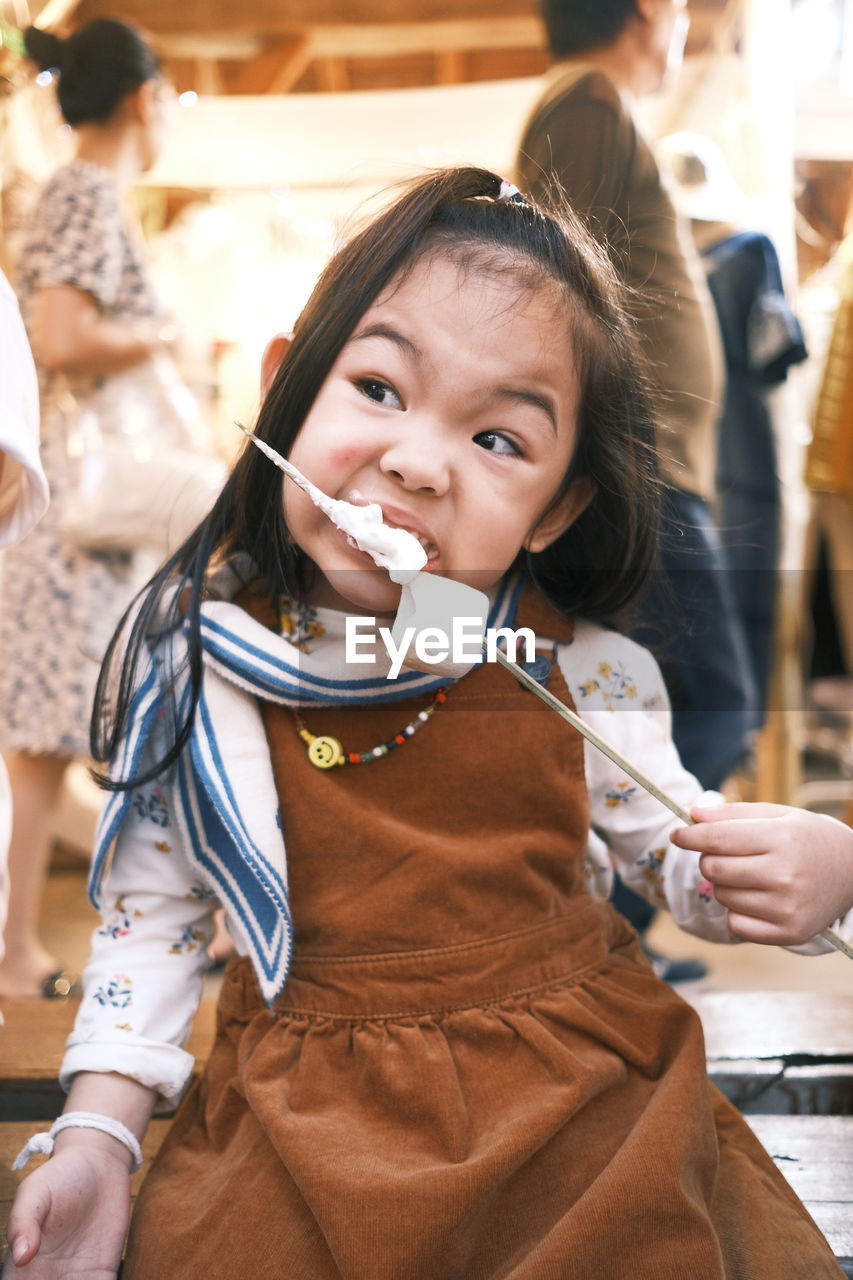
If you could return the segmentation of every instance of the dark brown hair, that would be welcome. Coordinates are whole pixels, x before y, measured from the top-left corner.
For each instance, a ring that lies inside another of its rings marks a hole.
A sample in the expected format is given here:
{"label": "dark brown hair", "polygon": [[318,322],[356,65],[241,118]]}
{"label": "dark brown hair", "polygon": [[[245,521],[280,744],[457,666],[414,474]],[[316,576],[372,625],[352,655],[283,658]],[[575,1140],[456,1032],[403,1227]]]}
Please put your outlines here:
{"label": "dark brown hair", "polygon": [[[363,315],[379,295],[427,252],[448,252],[467,270],[512,270],[524,286],[556,285],[566,300],[580,394],[577,448],[560,493],[579,475],[591,478],[597,494],[585,512],[545,552],[519,554],[520,565],[561,611],[610,622],[639,590],[650,566],[657,540],[657,487],[652,418],[631,327],[621,305],[621,288],[607,257],[568,209],[562,215],[545,212],[529,202],[497,200],[502,181],[489,171],[467,167],[436,171],[416,181],[333,256],[299,318],[293,340],[261,408],[255,429],[259,436],[286,457],[336,359]],[[281,498],[281,474],[256,448],[247,443],[209,517],[154,578],[134,615],[126,645],[115,637],[102,670],[92,728],[92,752],[97,761],[108,760],[121,737],[140,667],[148,661],[148,632],[161,613],[164,593],[176,585],[183,588],[182,623],[188,630],[189,698],[172,746],[150,777],[176,758],[188,736],[201,683],[200,606],[210,560],[239,552],[248,553],[272,601],[304,590],[312,565],[288,537]],[[115,695],[108,699],[115,667],[120,667]],[[165,625],[178,625],[176,604]]]}
{"label": "dark brown hair", "polygon": [[608,46],[616,40],[630,18],[638,16],[635,0],[540,0],[540,8],[552,56],[561,59]]}
{"label": "dark brown hair", "polygon": [[160,60],[140,34],[125,22],[102,17],[86,24],[66,39],[36,27],[29,27],[23,35],[28,54],[42,70],[58,70],[57,98],[61,113],[68,124],[75,126],[89,122],[104,123],[111,117],[123,98],[147,81],[160,75]]}

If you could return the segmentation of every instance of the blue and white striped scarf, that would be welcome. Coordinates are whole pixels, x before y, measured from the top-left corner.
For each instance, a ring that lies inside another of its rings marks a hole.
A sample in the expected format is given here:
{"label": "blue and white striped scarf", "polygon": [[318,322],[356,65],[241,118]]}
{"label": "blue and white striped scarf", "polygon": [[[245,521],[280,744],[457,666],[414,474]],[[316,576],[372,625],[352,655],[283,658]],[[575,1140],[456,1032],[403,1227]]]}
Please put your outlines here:
{"label": "blue and white striped scarf", "polygon": [[[355,705],[399,700],[439,689],[448,679],[404,669],[396,680],[387,679],[388,664],[378,656],[370,678],[353,678],[343,659],[342,614],[330,633],[313,640],[307,654],[250,617],[241,607],[222,601],[207,601],[202,607],[201,630],[204,670],[201,693],[188,743],[177,763],[171,785],[170,807],[187,855],[202,883],[217,895],[253,963],[264,998],[271,1003],[285,985],[292,952],[293,932],[288,895],[286,857],[271,762],[258,745],[265,742],[257,699],[284,705]],[[163,662],[156,657],[132,704],[128,731],[111,766],[112,777],[123,780],[140,771],[154,729],[174,698],[188,700],[187,686],[177,695],[163,683]],[[119,833],[133,803],[133,790],[111,792],[98,824],[89,888],[92,902],[98,907]],[[505,579],[493,600],[487,626],[500,627],[512,624],[522,583]],[[185,642],[178,631],[169,638],[172,645]]]}

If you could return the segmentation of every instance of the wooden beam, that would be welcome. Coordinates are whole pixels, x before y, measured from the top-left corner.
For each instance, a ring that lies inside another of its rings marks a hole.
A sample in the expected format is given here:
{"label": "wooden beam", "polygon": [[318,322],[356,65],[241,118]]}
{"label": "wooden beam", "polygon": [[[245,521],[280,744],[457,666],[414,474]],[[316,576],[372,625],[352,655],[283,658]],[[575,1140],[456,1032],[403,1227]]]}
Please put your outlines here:
{"label": "wooden beam", "polygon": [[258,57],[269,45],[269,39],[256,35],[210,31],[206,33],[172,33],[157,37],[157,49],[170,59],[181,60],[209,59],[242,61]]}
{"label": "wooden beam", "polygon": [[[257,55],[271,39],[308,35],[315,44],[316,56],[334,57],[392,55],[443,49],[540,47],[545,42],[535,0],[508,0],[498,7],[497,0],[487,0],[484,13],[465,13],[474,0],[465,0],[453,6],[450,13],[430,13],[432,0],[407,4],[404,22],[397,6],[371,22],[362,19],[340,1],[332,16],[325,17],[298,3],[277,4],[269,10],[265,0],[254,0],[247,6],[208,4],[200,18],[195,0],[184,0],[178,5],[169,0],[168,9],[162,13],[160,0],[126,0],[121,11],[133,20],[136,15],[147,30],[156,34],[158,47],[171,56],[240,59]],[[73,0],[80,5],[79,22],[111,12],[113,5],[100,0]]]}
{"label": "wooden beam", "polygon": [[[510,18],[537,18],[538,0],[407,0],[403,7],[398,0],[286,0],[252,0],[249,4],[237,5],[229,0],[122,0],[121,15],[158,34],[220,31],[277,34],[321,26],[338,25],[343,21],[353,25],[399,25],[403,8],[407,22],[429,24],[451,21],[476,21],[486,25]],[[81,0],[80,21],[113,14],[116,9],[115,0]]]}
{"label": "wooden beam", "polygon": [[199,59],[196,63],[196,74],[195,87],[198,94],[211,95],[218,95],[224,90],[219,66],[217,61],[210,59]]}
{"label": "wooden beam", "polygon": [[430,50],[436,53],[472,49],[489,49],[531,47],[538,48],[544,44],[543,28],[538,18],[532,17],[493,18],[488,20],[451,20],[431,22],[409,21],[370,25],[342,24],[314,24],[311,30],[312,45],[317,56],[378,57],[391,57]]}
{"label": "wooden beam", "polygon": [[497,19],[489,21],[452,20],[435,23],[403,22],[368,26],[352,24],[308,25],[301,31],[290,30],[279,37],[274,45],[255,35],[240,36],[214,30],[201,34],[188,31],[166,34],[158,39],[158,48],[171,59],[214,58],[225,60],[264,59],[276,47],[291,47],[301,40],[309,43],[308,58],[390,58],[422,53],[426,50],[439,54],[470,50],[541,49],[545,42],[541,22],[535,17]]}
{"label": "wooden beam", "polygon": [[79,6],[81,0],[46,0],[45,4],[41,7],[33,21],[41,29],[48,30],[58,27],[68,20]]}
{"label": "wooden beam", "polygon": [[315,60],[315,69],[317,80],[318,91],[327,93],[344,92],[350,87],[346,63],[344,59],[337,57],[321,57]]}
{"label": "wooden beam", "polygon": [[436,55],[436,71],[435,80],[437,84],[442,85],[465,83],[467,79],[468,58],[466,52],[458,50],[441,50]]}
{"label": "wooden beam", "polygon": [[0,3],[0,16],[21,30],[34,23],[35,19],[29,5],[26,0],[7,0],[5,11]]}
{"label": "wooden beam", "polygon": [[288,40],[279,40],[268,46],[241,67],[239,73],[228,88],[231,93],[242,94],[286,93],[292,91],[312,60],[311,44],[307,37],[301,36]]}

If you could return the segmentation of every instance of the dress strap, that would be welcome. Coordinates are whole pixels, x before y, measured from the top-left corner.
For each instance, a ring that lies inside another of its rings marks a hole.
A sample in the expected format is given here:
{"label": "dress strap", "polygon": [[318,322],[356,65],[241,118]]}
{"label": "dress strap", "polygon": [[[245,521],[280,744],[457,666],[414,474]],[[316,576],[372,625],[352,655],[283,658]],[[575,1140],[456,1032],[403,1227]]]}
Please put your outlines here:
{"label": "dress strap", "polygon": [[573,640],[575,627],[574,620],[561,615],[533,583],[527,583],[521,593],[517,609],[515,623],[516,628],[529,627],[540,638],[568,644]]}

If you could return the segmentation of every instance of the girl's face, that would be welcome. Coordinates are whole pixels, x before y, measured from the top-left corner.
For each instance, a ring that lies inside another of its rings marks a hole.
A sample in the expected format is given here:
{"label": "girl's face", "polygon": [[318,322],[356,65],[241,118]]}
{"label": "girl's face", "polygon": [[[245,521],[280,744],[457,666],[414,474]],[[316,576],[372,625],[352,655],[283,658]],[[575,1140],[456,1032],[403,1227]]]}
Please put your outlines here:
{"label": "girl's face", "polygon": [[[338,357],[294,443],[289,457],[312,481],[336,499],[381,505],[386,523],[414,532],[429,553],[428,570],[488,591],[506,572],[522,546],[539,552],[567,528],[592,498],[591,483],[579,479],[551,510],[575,450],[578,388],[564,300],[554,284],[529,290],[518,283],[508,259],[505,275],[460,269],[455,263],[434,253],[423,256],[399,284],[393,285],[370,307]],[[401,589],[361,551],[357,550],[294,484],[284,481],[284,513],[291,535],[320,571],[311,600],[354,612],[394,613]]]}

